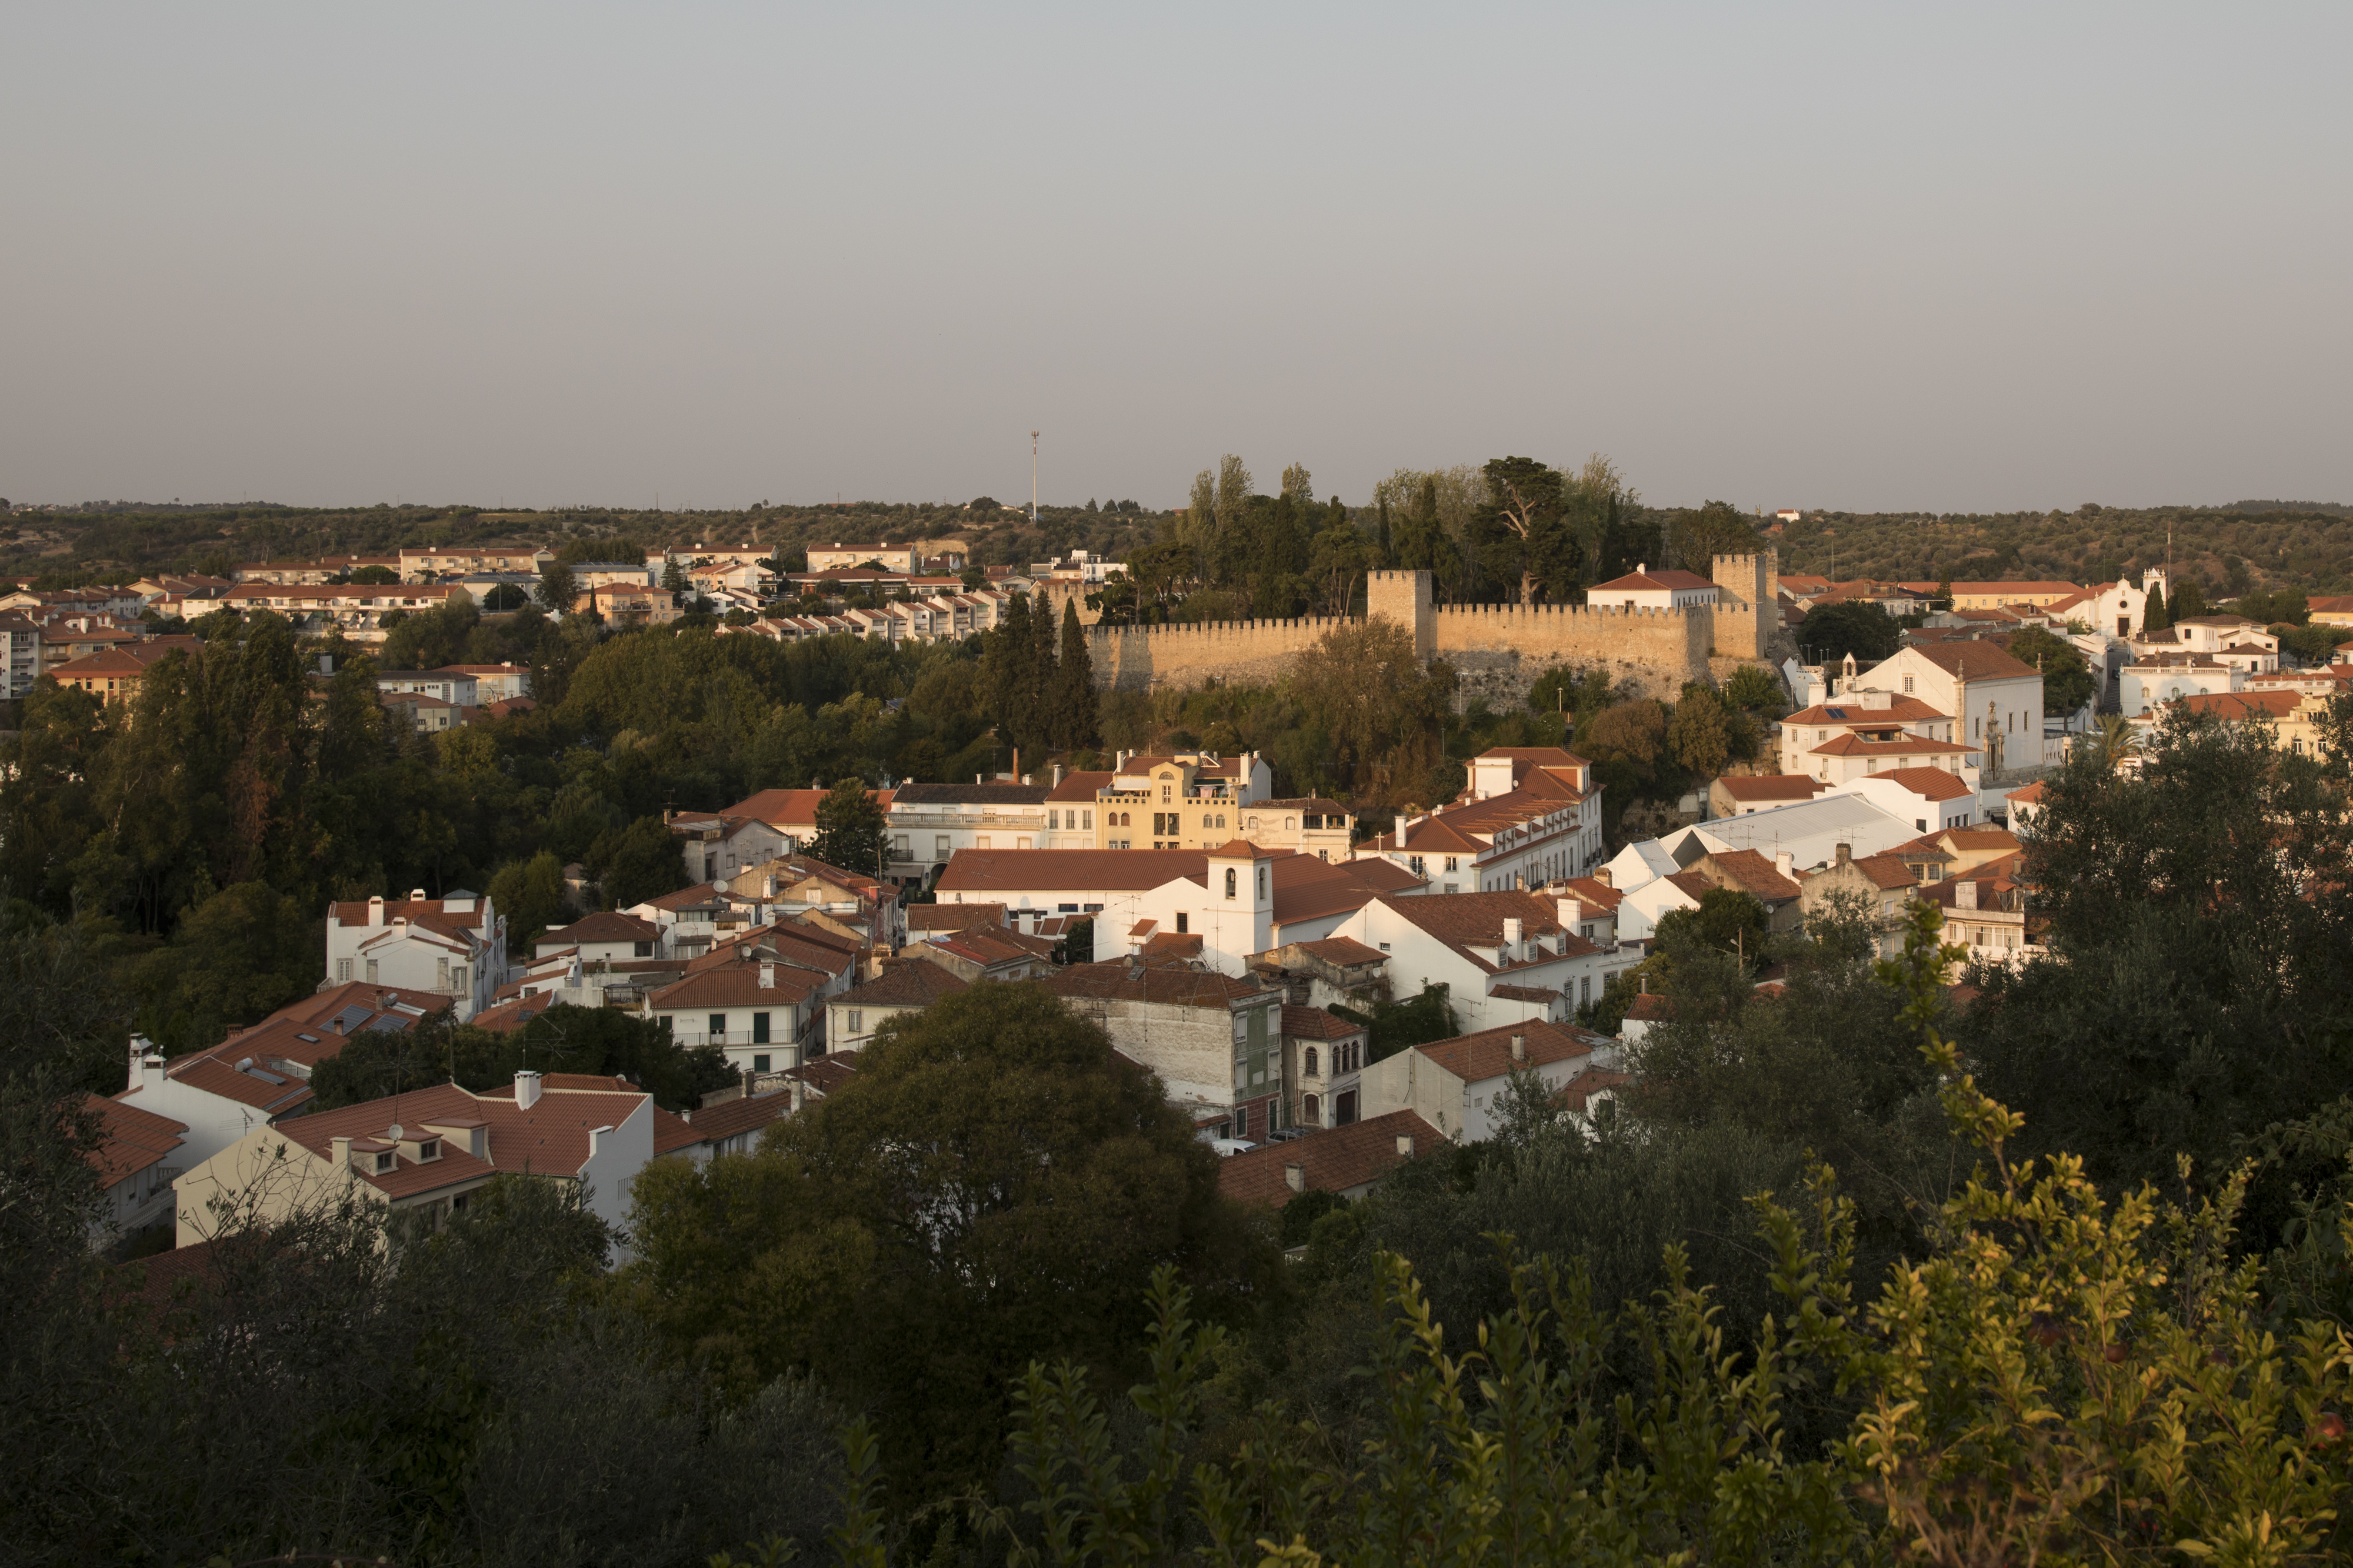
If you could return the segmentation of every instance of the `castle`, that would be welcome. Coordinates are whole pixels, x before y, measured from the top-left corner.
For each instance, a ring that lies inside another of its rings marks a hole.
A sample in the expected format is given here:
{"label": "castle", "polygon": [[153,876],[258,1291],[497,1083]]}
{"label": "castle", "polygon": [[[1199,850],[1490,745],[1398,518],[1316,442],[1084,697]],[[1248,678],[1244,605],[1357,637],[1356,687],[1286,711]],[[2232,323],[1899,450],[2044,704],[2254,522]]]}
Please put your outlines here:
{"label": "castle", "polygon": [[[1778,627],[1778,552],[1718,556],[1711,575],[1724,595],[1716,604],[1668,609],[1541,605],[1434,605],[1429,571],[1379,571],[1369,574],[1366,608],[1411,629],[1419,659],[1445,658],[1459,674],[1462,700],[1482,695],[1497,705],[1520,702],[1545,670],[1562,665],[1605,667],[1645,694],[1672,700],[1686,681],[1721,679],[1740,664],[1765,659]],[[1331,617],[1088,628],[1096,686],[1123,691],[1198,686],[1212,680],[1268,683],[1282,674],[1296,657],[1345,621]]]}

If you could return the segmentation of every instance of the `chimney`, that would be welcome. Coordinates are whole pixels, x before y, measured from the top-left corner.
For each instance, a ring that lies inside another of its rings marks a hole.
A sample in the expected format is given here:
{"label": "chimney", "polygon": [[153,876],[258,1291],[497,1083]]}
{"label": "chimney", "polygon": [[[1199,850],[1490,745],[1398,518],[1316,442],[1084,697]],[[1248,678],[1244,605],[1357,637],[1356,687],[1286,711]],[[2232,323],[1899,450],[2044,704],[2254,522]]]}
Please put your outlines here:
{"label": "chimney", "polygon": [[1401,850],[1405,845],[1408,823],[1408,817],[1402,812],[1394,817],[1394,846]]}
{"label": "chimney", "polygon": [[368,912],[366,923],[369,928],[381,928],[385,922],[385,900],[381,895],[370,897],[368,903]]}
{"label": "chimney", "polygon": [[1614,888],[1613,874],[1608,867],[1595,868],[1590,874],[1592,879],[1604,887]]}
{"label": "chimney", "polygon": [[759,963],[758,978],[760,988],[765,990],[774,988],[776,982],[776,964],[774,961],[765,960]]}
{"label": "chimney", "polygon": [[518,1070],[514,1079],[517,1104],[520,1110],[530,1110],[541,1097],[543,1078],[539,1072],[528,1070]]}
{"label": "chimney", "polygon": [[1519,917],[1506,917],[1503,923],[1503,944],[1506,959],[1519,957],[1524,930],[1523,921]]}
{"label": "chimney", "polygon": [[1305,1189],[1303,1164],[1296,1161],[1286,1163],[1284,1168],[1285,1181],[1290,1190],[1295,1193],[1303,1193]]}
{"label": "chimney", "polygon": [[347,1136],[335,1136],[331,1139],[331,1157],[333,1163],[339,1166],[348,1168],[351,1163],[351,1139]]}
{"label": "chimney", "polygon": [[1413,1156],[1415,1150],[1414,1135],[1409,1132],[1398,1134],[1396,1140],[1397,1153],[1402,1158],[1409,1158]]}
{"label": "chimney", "polygon": [[1850,843],[1841,842],[1835,846],[1834,858],[1834,865],[1841,867],[1850,864],[1852,858],[1852,847]]}
{"label": "chimney", "polygon": [[1063,764],[1058,763],[1052,765],[1050,773],[1052,787],[1059,787],[1062,780],[1064,771]]}
{"label": "chimney", "polygon": [[1957,882],[1955,889],[1956,907],[1960,910],[1975,910],[1979,907],[1978,900],[1979,885],[1976,880],[1963,879]]}
{"label": "chimney", "polygon": [[410,890],[409,899],[414,901],[422,901],[426,900],[427,896],[426,890],[421,888],[417,888]]}
{"label": "chimney", "polygon": [[1794,853],[1787,850],[1778,850],[1775,857],[1775,863],[1778,873],[1785,879],[1794,879]]}
{"label": "chimney", "polygon": [[799,1113],[805,1107],[806,1085],[799,1079],[796,1079],[789,1081],[789,1109],[792,1113]]}
{"label": "chimney", "polygon": [[1525,1062],[1526,1058],[1525,1035],[1515,1031],[1510,1037],[1510,1050],[1512,1059],[1515,1062]]}
{"label": "chimney", "polygon": [[1636,574],[1640,575],[1647,574],[1647,563],[1637,563]]}
{"label": "chimney", "polygon": [[1577,896],[1560,897],[1556,900],[1557,919],[1566,930],[1573,933],[1577,931],[1582,918],[1582,901]]}

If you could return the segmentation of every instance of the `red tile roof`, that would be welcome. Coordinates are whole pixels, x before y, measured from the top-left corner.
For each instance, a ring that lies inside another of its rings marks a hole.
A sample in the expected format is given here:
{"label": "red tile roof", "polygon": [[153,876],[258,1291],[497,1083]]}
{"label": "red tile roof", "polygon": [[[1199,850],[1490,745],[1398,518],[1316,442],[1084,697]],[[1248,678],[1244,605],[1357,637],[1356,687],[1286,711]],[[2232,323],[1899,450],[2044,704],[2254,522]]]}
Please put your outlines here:
{"label": "red tile roof", "polygon": [[1095,889],[1144,892],[1183,877],[1204,877],[1208,859],[1203,850],[1014,849],[1007,850],[965,848],[953,856],[935,887],[943,893]]}
{"label": "red tile roof", "polygon": [[585,916],[569,926],[545,932],[538,941],[542,944],[552,942],[575,946],[581,943],[648,941],[659,939],[660,927],[654,922],[614,911],[596,911]]}
{"label": "red tile roof", "polygon": [[[1541,1066],[1589,1055],[1596,1047],[1613,1044],[1603,1037],[1535,1018],[1414,1047],[1439,1068],[1469,1084],[1503,1077],[1518,1068]],[[1510,1038],[1516,1034],[1525,1037],[1525,1059],[1514,1060],[1511,1053]]]}
{"label": "red tile roof", "polygon": [[648,1005],[658,1011],[733,1006],[788,1008],[814,995],[824,983],[820,975],[783,963],[773,965],[773,986],[760,985],[759,961],[731,960],[724,965],[708,969],[651,993]]}
{"label": "red tile roof", "polygon": [[1588,591],[1589,595],[1620,592],[1706,589],[1717,586],[1711,580],[1682,569],[1657,569],[1631,574],[1595,585]]}
{"label": "red tile roof", "polygon": [[[2040,680],[2039,673],[1994,644],[1979,641],[1916,646],[1912,650],[1941,669],[1971,680],[2031,678]],[[1956,593],[1964,591],[1956,584]]]}
{"label": "red tile roof", "polygon": [[1944,801],[1972,795],[1976,794],[1957,773],[1936,768],[1901,768],[1873,775],[1893,781],[1910,792],[1930,800]]}
{"label": "red tile roof", "polygon": [[1915,698],[1900,694],[1885,694],[1886,707],[1869,707],[1860,700],[1865,694],[1858,693],[1811,706],[1784,718],[1781,722],[1788,727],[1880,723],[1906,724],[1914,722],[1947,721],[1951,717]]}
{"label": "red tile roof", "polygon": [[1746,848],[1710,853],[1702,863],[1723,873],[1731,886],[1747,892],[1767,906],[1799,899],[1802,890],[1797,882],[1778,871],[1776,864],[1757,849]]}
{"label": "red tile roof", "polygon": [[1588,1110],[1595,1095],[1620,1088],[1632,1080],[1632,1074],[1618,1069],[1588,1067],[1571,1078],[1553,1097],[1555,1103],[1571,1111],[1581,1113]]}
{"label": "red tile roof", "polygon": [[1342,1019],[1324,1009],[1287,1004],[1282,1009],[1281,1030],[1283,1035],[1305,1039],[1340,1039],[1366,1032],[1366,1026]]}
{"label": "red tile roof", "polygon": [[1340,1192],[1365,1184],[1413,1156],[1399,1151],[1399,1138],[1409,1139],[1414,1155],[1426,1154],[1444,1145],[1446,1139],[1413,1111],[1401,1110],[1345,1126],[1311,1131],[1299,1138],[1268,1145],[1220,1160],[1219,1170],[1220,1194],[1239,1203],[1282,1205],[1296,1194],[1289,1184],[1289,1166],[1299,1165],[1303,1190]]}
{"label": "red tile roof", "polygon": [[839,994],[828,1005],[831,1007],[922,1007],[970,988],[967,983],[936,963],[919,960],[889,961],[881,976]]}
{"label": "red tile roof", "polygon": [[1388,956],[1374,948],[1350,938],[1335,937],[1297,944],[1301,951],[1334,965],[1345,968],[1387,963]]}
{"label": "red tile roof", "polygon": [[1243,979],[1184,968],[1147,966],[1133,969],[1124,960],[1098,963],[1071,965],[1045,977],[1041,984],[1050,993],[1067,998],[1115,999],[1229,1010],[1233,1003],[1280,994],[1279,988]]}
{"label": "red tile roof", "polygon": [[907,930],[911,932],[965,930],[974,927],[1004,927],[1008,905],[1000,902],[977,903],[912,904],[905,910]]}
{"label": "red tile roof", "polygon": [[99,1120],[100,1142],[86,1155],[99,1173],[101,1186],[110,1186],[174,1155],[181,1147],[187,1125],[121,1101],[85,1093],[82,1110]]}
{"label": "red tile roof", "polygon": [[1801,774],[1777,774],[1773,775],[1724,776],[1715,782],[1733,799],[1739,802],[1783,802],[1810,800],[1829,788],[1827,783]]}
{"label": "red tile roof", "polygon": [[1076,802],[1093,802],[1098,791],[1109,786],[1115,774],[1108,771],[1074,771],[1065,775],[1060,783],[1051,788],[1045,799],[1050,803]]}
{"label": "red tile roof", "polygon": [[782,1090],[772,1090],[755,1096],[744,1096],[695,1110],[683,1118],[657,1110],[656,1154],[666,1154],[698,1144],[715,1144],[741,1134],[761,1129],[790,1112],[790,1094]]}
{"label": "red tile roof", "polygon": [[353,1173],[390,1198],[406,1197],[502,1172],[575,1176],[589,1157],[591,1130],[618,1126],[649,1098],[636,1089],[600,1092],[546,1087],[528,1110],[519,1107],[511,1085],[497,1092],[478,1095],[449,1083],[405,1091],[397,1097],[302,1116],[279,1123],[276,1131],[323,1159],[332,1157],[332,1139],[349,1136],[357,1144],[381,1136],[396,1122],[411,1134],[471,1121],[487,1123],[488,1160],[479,1160],[445,1137],[439,1160],[420,1163],[401,1156],[394,1171],[380,1175],[356,1167]]}

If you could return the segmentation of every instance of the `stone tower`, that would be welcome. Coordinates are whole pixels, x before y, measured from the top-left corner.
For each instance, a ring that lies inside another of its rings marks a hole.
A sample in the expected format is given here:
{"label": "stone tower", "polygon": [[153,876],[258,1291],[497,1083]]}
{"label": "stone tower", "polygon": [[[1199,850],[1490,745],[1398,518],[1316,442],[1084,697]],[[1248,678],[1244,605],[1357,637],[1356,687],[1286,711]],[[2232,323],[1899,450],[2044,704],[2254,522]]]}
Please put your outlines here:
{"label": "stone tower", "polygon": [[1426,665],[1435,655],[1435,629],[1432,610],[1432,575],[1428,570],[1386,570],[1370,572],[1367,582],[1366,612],[1369,616],[1388,616],[1409,629],[1413,636],[1416,663]]}

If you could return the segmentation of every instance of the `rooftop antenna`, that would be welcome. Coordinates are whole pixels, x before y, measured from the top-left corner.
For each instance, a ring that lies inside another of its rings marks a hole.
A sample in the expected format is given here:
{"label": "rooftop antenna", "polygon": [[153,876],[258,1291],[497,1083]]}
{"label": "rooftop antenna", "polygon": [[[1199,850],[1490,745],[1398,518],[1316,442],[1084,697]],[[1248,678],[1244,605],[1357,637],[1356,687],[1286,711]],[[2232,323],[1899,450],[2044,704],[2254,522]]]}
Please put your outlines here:
{"label": "rooftop antenna", "polygon": [[1033,497],[1031,511],[1031,521],[1034,526],[1038,520],[1038,443],[1039,432],[1034,429],[1031,433],[1033,447]]}

